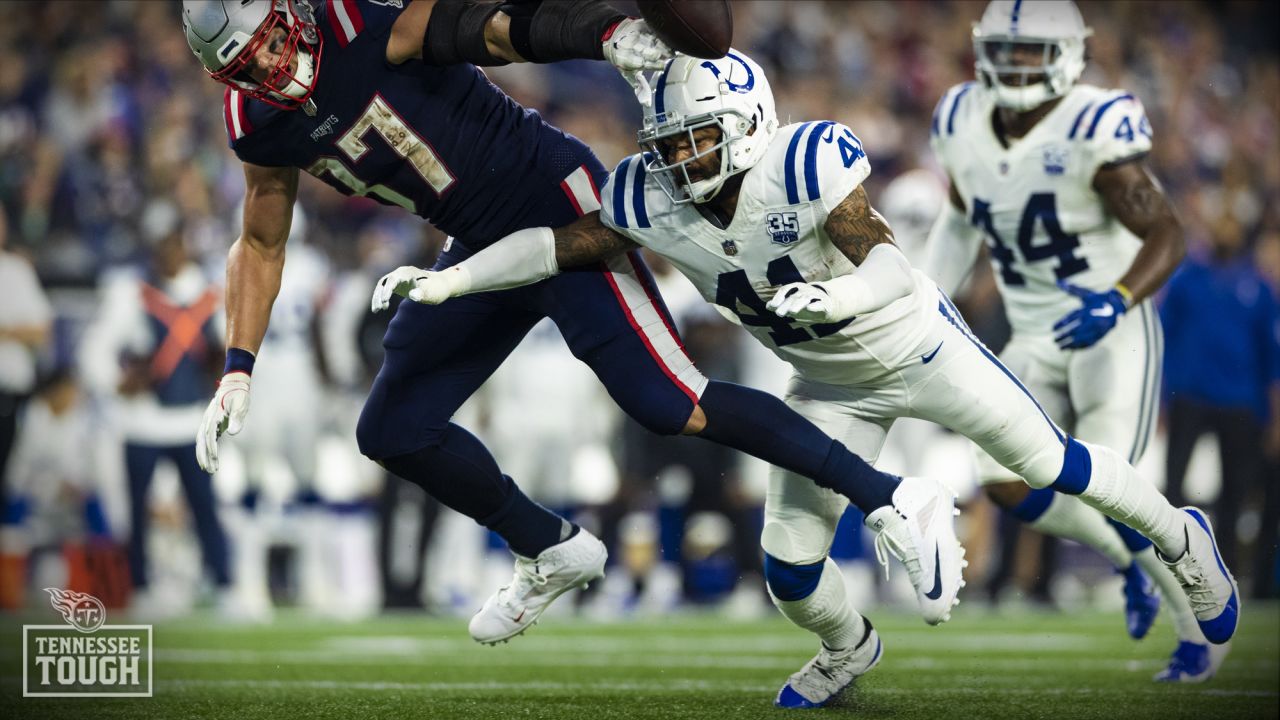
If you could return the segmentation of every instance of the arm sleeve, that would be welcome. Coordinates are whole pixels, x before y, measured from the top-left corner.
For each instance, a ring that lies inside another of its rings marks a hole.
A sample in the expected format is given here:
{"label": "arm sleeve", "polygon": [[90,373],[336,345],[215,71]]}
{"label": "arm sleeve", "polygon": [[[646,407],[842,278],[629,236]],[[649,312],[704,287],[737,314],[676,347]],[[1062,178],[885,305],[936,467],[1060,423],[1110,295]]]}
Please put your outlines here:
{"label": "arm sleeve", "polygon": [[21,317],[20,325],[43,325],[49,323],[53,317],[52,309],[36,275],[30,265],[22,263],[20,272],[15,279],[15,287],[10,288],[5,301],[18,306]]}
{"label": "arm sleeve", "polygon": [[79,353],[79,369],[88,389],[94,392],[109,395],[113,394],[120,379],[120,360],[122,352],[130,347],[131,325],[136,321],[138,312],[137,283],[123,278],[110,279],[104,283],[103,300],[96,318],[86,330]]}
{"label": "arm sleeve", "polygon": [[528,285],[558,274],[559,270],[556,260],[554,232],[548,227],[539,227],[518,231],[501,239],[462,262],[440,272],[440,278],[450,284],[451,294],[455,295],[505,289]]}
{"label": "arm sleeve", "polygon": [[911,293],[915,286],[910,263],[895,245],[885,243],[873,247],[863,262],[848,274],[814,284],[826,290],[832,301],[832,321],[838,321],[878,310]]}
{"label": "arm sleeve", "polygon": [[942,290],[949,295],[954,294],[969,276],[982,241],[981,232],[968,223],[963,213],[949,202],[945,202],[943,210],[933,224],[926,243],[924,266],[922,270],[935,281]]}

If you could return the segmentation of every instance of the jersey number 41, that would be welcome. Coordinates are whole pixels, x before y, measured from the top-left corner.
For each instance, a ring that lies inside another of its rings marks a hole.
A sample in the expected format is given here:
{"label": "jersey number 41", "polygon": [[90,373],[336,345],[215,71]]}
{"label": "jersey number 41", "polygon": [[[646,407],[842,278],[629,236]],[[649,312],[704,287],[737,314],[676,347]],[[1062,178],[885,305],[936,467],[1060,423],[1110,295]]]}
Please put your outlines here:
{"label": "jersey number 41", "polygon": [[[770,328],[769,336],[778,348],[828,336],[837,332],[851,323],[855,318],[850,318],[840,322],[799,326],[788,319],[780,317],[767,309],[765,301],[755,292],[745,270],[741,269],[719,275],[717,282],[716,304],[733,311],[744,325]],[[772,287],[806,282],[792,259],[785,255],[772,260],[767,267],[765,276]]]}

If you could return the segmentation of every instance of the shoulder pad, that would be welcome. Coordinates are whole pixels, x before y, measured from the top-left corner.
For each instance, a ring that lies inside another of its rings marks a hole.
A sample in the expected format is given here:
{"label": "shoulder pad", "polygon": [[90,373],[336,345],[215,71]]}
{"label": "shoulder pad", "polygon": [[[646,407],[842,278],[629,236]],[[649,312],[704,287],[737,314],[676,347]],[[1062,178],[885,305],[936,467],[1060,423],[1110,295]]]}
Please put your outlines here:
{"label": "shoulder pad", "polygon": [[963,118],[963,112],[973,105],[971,92],[978,86],[977,82],[972,81],[953,86],[947,90],[939,101],[932,115],[931,128],[931,137],[935,139],[952,136],[956,133],[958,124]]}
{"label": "shoulder pad", "polygon": [[1133,94],[1118,89],[1108,90],[1090,87],[1081,88],[1082,94],[1083,105],[1073,119],[1068,134],[1068,139],[1075,140],[1080,139],[1091,140],[1097,137],[1104,124],[1116,125],[1120,116],[1130,113],[1135,105],[1140,110],[1142,105]]}
{"label": "shoulder pad", "polygon": [[643,153],[625,157],[609,175],[601,194],[601,217],[604,224],[616,229],[644,229],[652,227],[652,213],[663,210],[661,206],[655,207],[659,194],[665,199],[665,195],[648,176],[646,165],[651,159],[651,154]]}
{"label": "shoulder pad", "polygon": [[316,9],[317,23],[321,31],[335,40],[340,48],[345,48],[359,36],[366,33],[375,36],[381,36],[388,33],[395,19],[403,9],[404,4],[403,0],[373,0],[361,3],[354,0],[324,0]]}
{"label": "shoulder pad", "polygon": [[229,87],[224,91],[223,108],[224,122],[231,147],[236,148],[238,142],[268,124],[285,111],[249,97],[240,91]]}
{"label": "shoulder pad", "polygon": [[[782,128],[774,144],[778,154],[770,153],[775,177],[765,178],[769,186],[782,189],[782,197],[775,200],[771,197],[769,203],[794,205],[826,199],[838,202],[870,174],[870,166],[861,142],[846,125],[832,121],[813,121]],[[767,195],[777,194],[774,190]]]}
{"label": "shoulder pad", "polygon": [[1087,96],[1083,98],[1084,104],[1076,113],[1067,132],[1067,140],[1085,145],[1093,158],[1093,165],[1102,165],[1144,154],[1151,150],[1152,131],[1142,103],[1133,95],[1123,90],[1105,90],[1089,87]]}

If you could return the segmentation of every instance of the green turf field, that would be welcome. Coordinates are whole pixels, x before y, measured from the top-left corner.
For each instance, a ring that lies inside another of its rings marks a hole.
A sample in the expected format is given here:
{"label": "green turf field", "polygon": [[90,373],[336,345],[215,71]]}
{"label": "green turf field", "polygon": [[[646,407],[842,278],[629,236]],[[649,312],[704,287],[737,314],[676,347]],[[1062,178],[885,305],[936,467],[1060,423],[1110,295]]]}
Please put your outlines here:
{"label": "green turf field", "polygon": [[[224,626],[210,619],[157,625],[153,696],[149,699],[25,699],[21,697],[21,639],[10,618],[0,636],[3,648],[1,718],[219,718],[281,720],[288,718],[761,718],[782,716],[770,703],[783,680],[814,653],[813,642],[779,618],[736,623],[714,615],[684,615],[616,624],[548,620],[509,644],[488,648],[472,644],[461,621],[399,616],[348,625],[287,616],[268,627]],[[1059,614],[999,613],[971,607],[945,626],[930,628],[911,616],[879,612],[873,615],[886,647],[882,662],[824,716],[871,718],[1104,718],[1115,720],[1146,718],[1275,718],[1280,715],[1280,606],[1249,605],[1232,653],[1219,677],[1208,685],[1164,687],[1148,681],[1173,645],[1166,624],[1158,624],[1152,638],[1138,644],[1124,637],[1119,613]]]}

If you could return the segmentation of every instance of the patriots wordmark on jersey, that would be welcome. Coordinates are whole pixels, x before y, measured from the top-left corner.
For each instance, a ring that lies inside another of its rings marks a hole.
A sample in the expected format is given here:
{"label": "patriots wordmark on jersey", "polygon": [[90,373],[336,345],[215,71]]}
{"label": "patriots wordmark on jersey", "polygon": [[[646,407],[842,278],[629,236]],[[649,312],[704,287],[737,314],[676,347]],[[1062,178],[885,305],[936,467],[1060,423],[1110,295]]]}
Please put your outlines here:
{"label": "patriots wordmark on jersey", "polygon": [[[707,301],[727,310],[746,330],[807,377],[820,382],[842,383],[859,382],[880,376],[912,354],[924,336],[924,322],[897,322],[937,311],[925,301],[931,293],[914,293],[877,311],[839,322],[807,325],[777,315],[765,307],[779,288],[790,283],[821,281],[848,274],[855,266],[831,241],[824,228],[829,213],[870,175],[870,165],[862,144],[850,128],[833,121],[814,121],[781,127],[758,164],[745,174],[733,220],[723,229],[711,223],[692,204],[675,204],[645,167],[650,159],[645,154],[626,158],[615,168],[602,192],[602,223],[666,258],[692,280]],[[932,284],[923,274],[917,273],[917,284]]]}
{"label": "patriots wordmark on jersey", "polygon": [[1088,288],[1112,287],[1130,266],[1142,242],[1106,210],[1092,183],[1098,170],[1149,153],[1153,133],[1140,101],[1126,91],[1076,85],[1023,137],[1005,146],[996,135],[991,122],[996,100],[973,82],[955,86],[944,95],[933,115],[931,133],[934,149],[964,202],[969,222],[984,234],[1011,325],[1018,333],[1049,334],[1054,322],[1079,306],[1079,301],[1056,286],[1061,279]]}

